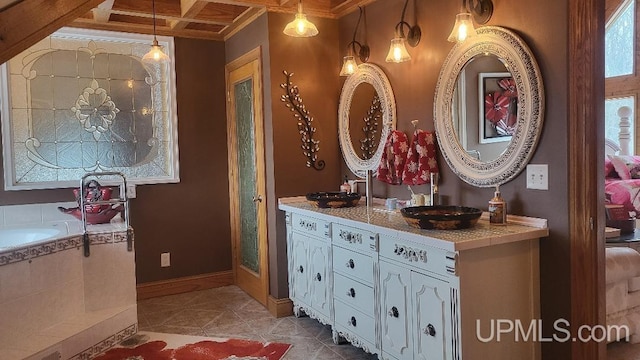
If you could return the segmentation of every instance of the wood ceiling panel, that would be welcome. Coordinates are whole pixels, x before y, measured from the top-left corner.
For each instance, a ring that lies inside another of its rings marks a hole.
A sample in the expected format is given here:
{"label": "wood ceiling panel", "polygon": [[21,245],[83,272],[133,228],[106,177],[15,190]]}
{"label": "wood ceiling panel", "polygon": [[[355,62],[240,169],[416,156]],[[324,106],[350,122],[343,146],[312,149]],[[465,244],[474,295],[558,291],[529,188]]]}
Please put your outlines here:
{"label": "wood ceiling panel", "polygon": [[[159,35],[208,39],[227,39],[266,11],[276,12],[295,13],[297,8],[297,0],[155,0],[156,16]],[[106,0],[91,11],[81,15],[69,26],[151,34],[153,30],[152,0]],[[376,0],[304,0],[303,8],[307,15],[316,17],[337,18],[357,10],[358,6],[368,4]]]}

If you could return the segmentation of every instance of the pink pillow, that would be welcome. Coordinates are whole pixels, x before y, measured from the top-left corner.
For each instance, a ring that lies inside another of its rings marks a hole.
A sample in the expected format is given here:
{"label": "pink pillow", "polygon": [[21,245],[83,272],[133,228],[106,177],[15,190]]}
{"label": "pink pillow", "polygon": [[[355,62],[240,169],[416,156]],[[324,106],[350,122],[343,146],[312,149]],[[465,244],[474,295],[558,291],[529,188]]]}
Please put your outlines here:
{"label": "pink pillow", "polygon": [[605,157],[605,161],[604,172],[605,178],[619,178],[619,176],[615,170],[614,167],[613,162],[607,157]]}
{"label": "pink pillow", "polygon": [[609,157],[612,163],[615,170],[619,176],[622,180],[635,179],[640,178],[640,156],[624,155],[610,155]]}

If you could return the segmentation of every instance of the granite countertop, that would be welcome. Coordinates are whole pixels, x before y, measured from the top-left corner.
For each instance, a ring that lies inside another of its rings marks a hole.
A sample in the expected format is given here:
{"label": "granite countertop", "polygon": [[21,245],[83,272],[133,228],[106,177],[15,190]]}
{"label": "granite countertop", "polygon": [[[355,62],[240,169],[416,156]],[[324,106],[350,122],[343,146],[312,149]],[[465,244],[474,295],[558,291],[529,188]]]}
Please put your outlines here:
{"label": "granite countertop", "polygon": [[490,225],[487,214],[484,214],[475,226],[469,229],[453,230],[426,230],[410,227],[399,212],[386,210],[383,205],[375,201],[372,207],[361,204],[355,207],[331,209],[318,208],[312,205],[303,197],[279,198],[279,209],[322,218],[336,218],[346,225],[358,227],[364,224],[371,225],[378,233],[418,242],[451,251],[458,251],[544,237],[549,235],[546,219],[508,215],[507,225]]}

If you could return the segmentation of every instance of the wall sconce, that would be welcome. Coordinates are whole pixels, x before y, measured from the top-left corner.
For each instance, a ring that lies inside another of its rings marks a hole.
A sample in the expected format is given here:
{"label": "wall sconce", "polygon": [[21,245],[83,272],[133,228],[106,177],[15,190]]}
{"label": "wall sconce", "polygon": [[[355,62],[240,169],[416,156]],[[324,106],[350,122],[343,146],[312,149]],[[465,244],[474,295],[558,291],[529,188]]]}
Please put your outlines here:
{"label": "wall sconce", "polygon": [[[413,47],[417,46],[421,37],[421,30],[418,25],[412,26],[406,22],[404,20],[408,0],[405,1],[400,22],[395,26],[395,37],[392,39],[389,51],[385,61],[398,63],[411,60],[411,57],[406,48],[406,43]],[[406,38],[404,32],[404,26],[408,26],[409,30]]]}
{"label": "wall sconce", "polygon": [[287,24],[283,32],[285,34],[289,36],[296,37],[310,37],[315,36],[319,33],[315,25],[306,19],[306,15],[302,12],[302,0],[298,0],[298,5],[297,12],[294,20]]}
{"label": "wall sconce", "polygon": [[[370,50],[369,46],[360,44],[359,42],[355,40],[357,32],[361,19],[363,15],[363,8],[359,6],[360,14],[356,26],[354,30],[352,41],[348,45],[348,54],[343,59],[343,65],[339,75],[342,76],[348,76],[354,73],[357,67],[358,66],[354,56],[357,52],[359,58],[362,63],[367,62],[370,54]],[[360,49],[356,52],[356,46]]]}
{"label": "wall sconce", "polygon": [[493,5],[492,0],[463,0],[461,11],[460,13],[456,15],[456,20],[452,31],[447,40],[451,42],[461,42],[477,34],[473,24],[472,18],[479,24],[485,24],[491,18],[493,10]]}
{"label": "wall sconce", "polygon": [[162,46],[159,45],[156,36],[156,19],[155,4],[155,0],[152,1],[153,25],[153,34],[154,36],[152,45],[150,50],[145,54],[141,60],[142,63],[151,64],[149,65],[158,64],[163,64],[168,63],[172,60],[162,50]]}

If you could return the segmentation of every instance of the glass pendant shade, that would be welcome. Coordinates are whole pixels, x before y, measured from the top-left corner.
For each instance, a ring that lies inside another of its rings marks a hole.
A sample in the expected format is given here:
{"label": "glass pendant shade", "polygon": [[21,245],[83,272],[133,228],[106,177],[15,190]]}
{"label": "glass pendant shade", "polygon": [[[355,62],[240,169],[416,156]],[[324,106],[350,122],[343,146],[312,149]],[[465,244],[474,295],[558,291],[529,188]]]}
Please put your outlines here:
{"label": "glass pendant shade", "polygon": [[171,62],[170,57],[163,52],[162,48],[154,38],[153,44],[151,47],[150,51],[146,53],[143,57],[141,61],[147,64],[154,64],[156,63],[163,64]]}
{"label": "glass pendant shade", "polygon": [[476,31],[473,25],[471,13],[461,13],[456,16],[456,20],[452,31],[447,40],[451,42],[461,42],[465,40],[470,37],[477,35]]}
{"label": "glass pendant shade", "polygon": [[397,37],[392,39],[390,48],[385,61],[388,62],[393,62],[398,63],[408,61],[412,59],[406,48],[406,38],[402,37]]}
{"label": "glass pendant shade", "polygon": [[284,28],[283,33],[289,36],[296,37],[310,37],[315,36],[319,33],[315,25],[306,19],[306,15],[301,12],[301,7],[299,7],[299,12],[295,14],[295,19],[286,25],[285,30]]}
{"label": "glass pendant shade", "polygon": [[339,75],[342,76],[348,76],[353,74],[357,68],[357,64],[354,56],[350,55],[343,57],[343,65],[341,71]]}

